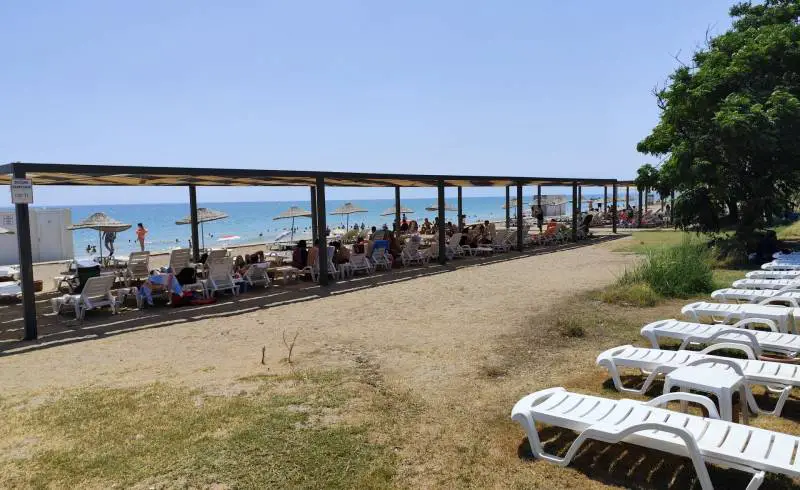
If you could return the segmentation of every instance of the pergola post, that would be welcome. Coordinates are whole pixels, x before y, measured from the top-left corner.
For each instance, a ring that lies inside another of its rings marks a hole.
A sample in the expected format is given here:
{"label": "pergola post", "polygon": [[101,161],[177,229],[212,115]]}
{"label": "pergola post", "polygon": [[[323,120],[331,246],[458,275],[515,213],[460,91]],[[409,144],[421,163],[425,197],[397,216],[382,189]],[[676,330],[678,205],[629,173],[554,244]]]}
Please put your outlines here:
{"label": "pergola post", "polygon": [[325,185],[323,176],[316,176],[316,196],[317,218],[317,225],[318,255],[317,260],[319,268],[319,284],[325,287],[328,283],[328,269],[326,221]]}
{"label": "pergola post", "polygon": [[578,188],[578,200],[577,198],[578,212],[580,213],[582,209],[582,186],[579,185]]}
{"label": "pergola post", "polygon": [[604,189],[603,210],[604,213],[608,211],[608,189],[606,185],[603,186]]}
{"label": "pergola post", "polygon": [[318,237],[317,208],[317,197],[316,190],[315,186],[310,186],[310,200],[312,228],[311,241],[311,245],[313,248],[314,242]]}
{"label": "pergola post", "polygon": [[[36,314],[32,250],[30,226],[30,220],[28,204],[15,204],[16,226],[20,272],[21,277],[24,324],[24,340],[37,340],[38,334]],[[26,175],[24,170],[19,169],[15,166],[13,170],[14,178],[25,179]]]}
{"label": "pergola post", "polygon": [[401,205],[400,186],[395,186],[395,232],[400,234],[401,216]]}
{"label": "pergola post", "polygon": [[197,201],[196,186],[190,184],[189,189],[189,195],[191,227],[191,246],[193,261],[197,263],[200,259],[200,250],[199,235],[198,220]]}
{"label": "pergola post", "polygon": [[542,189],[542,185],[540,184],[538,185],[537,186],[537,204],[540,208],[541,206],[541,198],[542,194],[541,193]]}
{"label": "pergola post", "polygon": [[612,204],[611,208],[612,214],[612,233],[616,234],[617,232],[618,221],[617,204],[617,195],[618,191],[617,184],[614,182],[612,190]]}
{"label": "pergola post", "polygon": [[642,190],[639,190],[638,193],[638,219],[637,228],[641,228],[642,224],[643,212],[642,199],[643,201],[643,194]]}
{"label": "pergola post", "polygon": [[517,250],[522,252],[523,248],[523,187],[521,184],[517,184],[517,204],[516,208],[517,222]]}
{"label": "pergola post", "polygon": [[446,263],[446,241],[445,218],[445,186],[443,180],[439,180],[437,184],[438,196],[438,222],[439,220],[438,230],[439,263],[443,265]]}
{"label": "pergola post", "polygon": [[457,228],[460,233],[463,228],[464,224],[462,216],[463,215],[462,186],[457,186],[457,210],[458,214],[457,223],[458,223]]}
{"label": "pergola post", "polygon": [[626,209],[630,207],[630,187],[628,186],[626,186],[626,195],[625,199]]}
{"label": "pergola post", "polygon": [[572,224],[571,237],[573,242],[577,241],[578,212],[579,188],[577,182],[573,182],[572,197]]}
{"label": "pergola post", "polygon": [[505,219],[506,221],[505,226],[507,230],[510,228],[510,186],[506,186],[505,189]]}

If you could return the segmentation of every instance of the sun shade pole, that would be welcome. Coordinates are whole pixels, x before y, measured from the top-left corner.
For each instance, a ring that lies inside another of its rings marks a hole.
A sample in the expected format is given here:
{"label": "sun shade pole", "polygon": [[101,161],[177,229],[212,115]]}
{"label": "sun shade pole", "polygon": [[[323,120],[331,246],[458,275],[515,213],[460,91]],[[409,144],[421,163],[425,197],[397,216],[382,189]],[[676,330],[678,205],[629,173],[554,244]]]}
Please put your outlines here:
{"label": "sun shade pole", "polygon": [[446,244],[445,221],[445,188],[443,180],[439,180],[437,184],[438,190],[438,216],[439,220],[438,233],[439,259],[439,263],[443,265],[446,263]]}
{"label": "sun shade pole", "polygon": [[517,225],[517,250],[522,253],[523,247],[523,188],[522,184],[517,184],[517,194],[516,211],[517,219],[516,217]]}
{"label": "sun shade pole", "polygon": [[603,213],[608,211],[608,189],[606,185],[603,186],[604,190],[603,209],[602,208]]}
{"label": "sun shade pole", "polygon": [[572,197],[572,226],[571,237],[573,242],[578,240],[577,239],[578,213],[579,206],[578,202],[579,198],[579,193],[578,186],[577,182],[573,182]]}
{"label": "sun shade pole", "polygon": [[541,198],[542,194],[541,193],[542,189],[542,185],[540,184],[538,185],[537,186],[537,205],[540,206],[541,206]]}
{"label": "sun shade pole", "polygon": [[328,270],[326,230],[327,232],[326,220],[325,185],[323,176],[317,176],[316,181],[317,198],[316,200],[318,215],[317,219],[318,235],[318,239],[319,243],[317,260],[319,268],[319,284],[322,286],[328,286]]}
{"label": "sun shade pole", "polygon": [[197,200],[196,187],[190,184],[189,189],[190,217],[191,217],[191,234],[192,254],[194,262],[198,262],[200,258],[200,251],[199,234],[198,223]]}
{"label": "sun shade pole", "polygon": [[629,208],[630,206],[630,187],[628,186],[626,186],[626,195],[625,200],[626,208]]}
{"label": "sun shade pole", "polygon": [[314,242],[318,237],[318,224],[317,220],[318,218],[317,199],[316,186],[310,186],[310,199],[312,226],[312,247]]}
{"label": "sun shade pole", "polygon": [[462,190],[462,186],[457,186],[457,207],[458,217],[457,221],[458,225],[458,229],[459,233],[463,228],[464,226],[463,217],[462,219],[463,211]]}
{"label": "sun shade pole", "polygon": [[618,221],[617,204],[618,192],[618,188],[616,183],[614,183],[612,193],[612,231],[615,235],[617,232]]}
{"label": "sun shade pole", "polygon": [[506,186],[505,189],[505,204],[506,214],[505,218],[506,222],[506,229],[507,231],[510,227],[510,186]]}
{"label": "sun shade pole", "polygon": [[[34,340],[38,338],[35,300],[33,269],[32,248],[29,211],[28,204],[18,204],[15,207],[19,261],[22,286],[22,295],[24,318],[24,340]],[[25,179],[26,175],[25,171],[14,166],[13,171],[14,178]]]}
{"label": "sun shade pole", "polygon": [[401,205],[400,186],[395,186],[395,233],[400,233],[401,217]]}

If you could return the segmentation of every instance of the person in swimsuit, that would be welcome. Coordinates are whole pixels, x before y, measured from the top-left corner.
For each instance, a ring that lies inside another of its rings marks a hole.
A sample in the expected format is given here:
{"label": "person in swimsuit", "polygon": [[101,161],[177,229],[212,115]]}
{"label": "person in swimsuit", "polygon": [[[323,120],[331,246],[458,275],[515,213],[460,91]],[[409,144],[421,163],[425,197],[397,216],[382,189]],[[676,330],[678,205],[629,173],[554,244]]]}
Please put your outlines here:
{"label": "person in swimsuit", "polygon": [[137,239],[140,245],[141,251],[145,251],[145,238],[148,231],[143,225],[142,223],[138,223],[136,231]]}

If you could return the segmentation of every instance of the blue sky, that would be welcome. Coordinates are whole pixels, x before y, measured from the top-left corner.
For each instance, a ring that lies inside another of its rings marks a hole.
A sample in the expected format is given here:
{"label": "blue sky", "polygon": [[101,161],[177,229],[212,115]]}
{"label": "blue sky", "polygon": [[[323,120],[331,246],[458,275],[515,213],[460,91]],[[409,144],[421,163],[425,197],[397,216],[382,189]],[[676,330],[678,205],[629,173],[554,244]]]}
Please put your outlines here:
{"label": "blue sky", "polygon": [[[631,178],[639,165],[652,160],[635,152],[635,145],[657,121],[657,109],[650,90],[673,70],[679,50],[686,59],[712,25],[717,32],[727,29],[730,1],[706,0],[580,2],[559,0],[378,2],[374,1],[146,1],[126,2],[41,0],[0,2],[0,65],[4,74],[0,79],[0,161],[24,161],[427,173],[608,177]],[[36,204],[184,202],[187,198],[183,188],[36,188]],[[202,188],[200,201],[305,199],[308,190],[284,188],[222,189]],[[328,198],[390,198],[390,189],[332,189]],[[406,197],[433,197],[435,190],[406,190]],[[469,189],[464,195],[500,194],[501,190]]]}

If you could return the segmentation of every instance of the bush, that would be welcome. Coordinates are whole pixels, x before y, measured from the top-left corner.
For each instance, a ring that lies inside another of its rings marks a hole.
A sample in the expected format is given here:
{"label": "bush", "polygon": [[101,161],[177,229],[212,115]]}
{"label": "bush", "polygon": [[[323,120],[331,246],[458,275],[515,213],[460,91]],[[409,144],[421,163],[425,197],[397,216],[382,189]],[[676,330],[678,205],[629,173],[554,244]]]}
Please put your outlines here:
{"label": "bush", "polygon": [[618,286],[629,286],[641,284],[647,285],[655,293],[665,297],[684,298],[699,294],[712,292],[715,286],[713,275],[714,257],[713,252],[704,242],[686,237],[681,244],[671,247],[649,250],[644,260],[631,270],[625,272],[618,282]]}
{"label": "bush", "polygon": [[617,304],[627,306],[648,307],[655,306],[661,301],[662,297],[658,294],[647,284],[642,283],[626,284],[620,284],[618,283],[606,289],[602,290],[599,294],[599,299],[604,302],[612,304]]}

